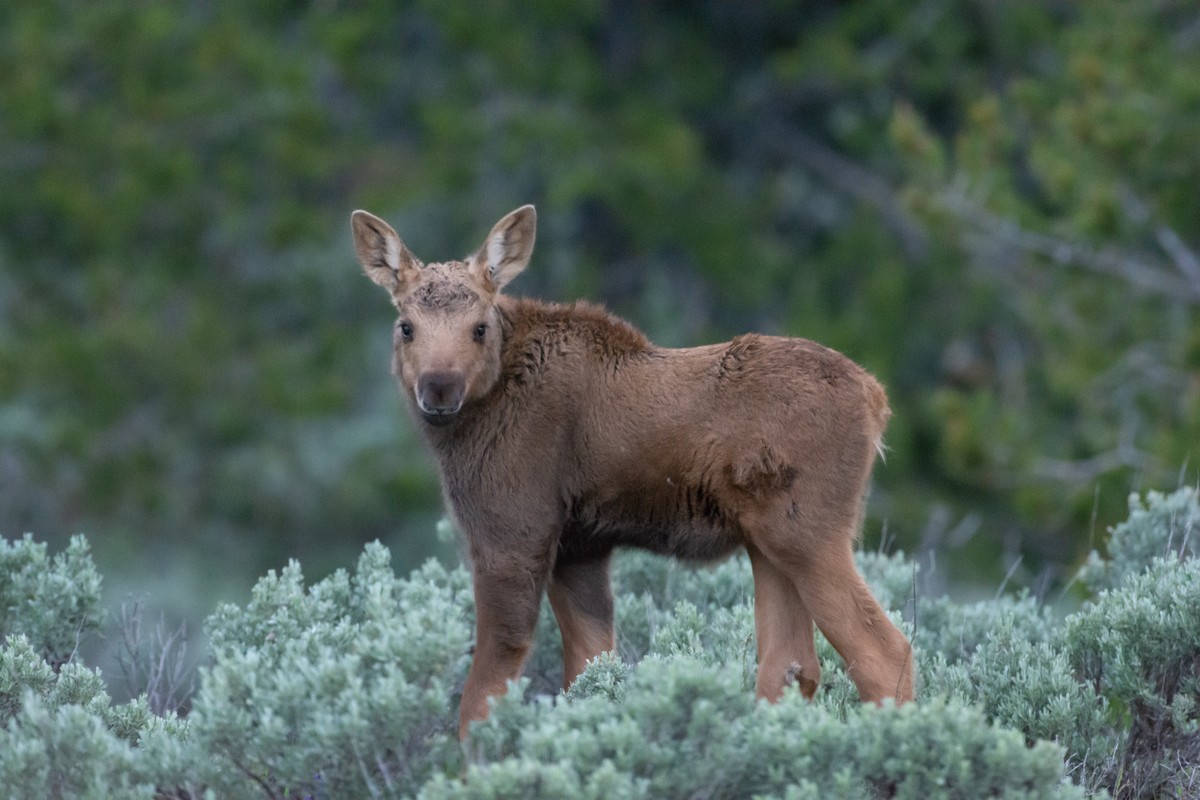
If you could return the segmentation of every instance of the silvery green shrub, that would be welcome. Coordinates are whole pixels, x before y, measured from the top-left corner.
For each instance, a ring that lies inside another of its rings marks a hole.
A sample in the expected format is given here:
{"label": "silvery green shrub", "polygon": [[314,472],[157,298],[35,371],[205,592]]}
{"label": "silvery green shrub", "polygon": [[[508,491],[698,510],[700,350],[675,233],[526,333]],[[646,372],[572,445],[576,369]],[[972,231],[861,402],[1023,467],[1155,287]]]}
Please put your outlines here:
{"label": "silvery green shrub", "polygon": [[562,694],[558,632],[546,607],[527,676],[495,703],[492,719],[476,726],[465,752],[454,735],[457,699],[470,657],[473,617],[468,574],[431,563],[402,579],[393,574],[386,549],[369,544],[354,569],[308,584],[297,563],[261,578],[246,605],[223,605],[207,621],[211,645],[187,718],[155,714],[145,697],[113,705],[101,674],[77,661],[77,639],[98,625],[99,580],[81,537],[54,558],[30,539],[1,543],[0,782],[16,797],[230,797],[618,798],[1099,797],[1192,797],[1200,786],[1197,699],[1200,694],[1200,563],[1194,556],[1195,492],[1188,490],[1132,502],[1130,519],[1113,529],[1107,557],[1093,556],[1083,581],[1098,592],[1066,620],[1027,595],[969,604],[914,596],[915,566],[900,556],[859,554],[859,566],[896,621],[914,638],[921,700],[900,708],[861,706],[840,657],[819,637],[823,687],[811,704],[792,691],[776,706],[754,702],[753,584],[744,558],[697,570],[643,554],[622,554],[613,564],[619,651],[594,659],[570,691]]}
{"label": "silvery green shrub", "polygon": [[1110,706],[1118,737],[1115,759],[1099,765],[1103,782],[1116,788],[1121,797],[1200,797],[1200,683],[1200,559],[1181,560],[1174,555],[1153,561],[1145,571],[1125,577],[1119,587],[1104,590],[1091,605],[1066,620],[1064,636],[1066,653],[1080,681]]}
{"label": "silvery green shrub", "polygon": [[1181,558],[1194,557],[1200,553],[1200,493],[1193,487],[1183,487],[1170,494],[1149,491],[1144,498],[1134,494],[1129,497],[1130,517],[1111,529],[1107,544],[1107,558],[1093,551],[1078,577],[1092,591],[1115,588],[1127,578],[1145,570],[1156,560],[1174,554]]}
{"label": "silvery green shrub", "polygon": [[393,575],[387,550],[377,543],[367,546],[353,575],[340,571],[306,589],[298,563],[260,580],[246,609],[225,605],[208,621],[214,664],[204,670],[189,722],[191,739],[204,757],[196,768],[220,796],[236,796],[255,786],[269,796],[402,797],[434,771],[457,769],[460,760],[454,700],[468,664],[471,629],[468,579],[462,569],[448,570],[431,561],[404,580]]}
{"label": "silvery green shrub", "polygon": [[[92,798],[157,797],[159,786],[182,786],[176,754],[186,743],[186,724],[171,715],[161,717],[153,714],[143,697],[123,705],[112,705],[98,673],[76,664],[65,664],[53,682],[40,691],[31,687],[23,692],[18,709],[0,728],[0,783],[10,797],[65,798]],[[8,670],[10,653],[23,660],[31,654],[26,642],[11,638],[0,656],[0,670]]]}
{"label": "silvery green shrub", "polygon": [[[1021,733],[990,724],[978,710],[955,703],[910,704],[900,708],[856,705],[845,717],[820,704],[807,703],[794,691],[776,705],[757,703],[721,668],[684,655],[647,657],[629,676],[619,699],[601,692],[554,703],[547,697],[528,704],[514,691],[497,701],[490,719],[476,727],[472,764],[465,778],[438,776],[424,787],[420,797],[430,800],[457,798],[548,798],[567,785],[581,797],[682,798],[704,797],[921,798],[1060,798],[1083,797],[1082,791],[1063,779],[1063,749],[1043,741],[1029,745]],[[611,666],[601,661],[585,670],[609,671]]]}
{"label": "silvery green shrub", "polygon": [[13,542],[0,539],[0,771],[0,784],[13,797],[152,797],[161,777],[170,773],[159,769],[163,761],[145,758],[148,751],[138,744],[183,736],[184,726],[174,715],[154,716],[144,698],[113,706],[101,674],[73,660],[81,637],[99,627],[100,580],[83,536],[74,537],[65,551],[50,558],[46,546],[27,537]]}
{"label": "silvery green shrub", "polygon": [[1055,623],[1051,612],[1034,598],[1024,595],[1016,597],[1001,596],[989,601],[958,603],[946,597],[920,600],[918,604],[914,646],[922,656],[937,654],[950,663],[955,663],[972,657],[978,647],[982,645],[999,629],[1007,630],[1010,636],[1034,643],[1047,641],[1052,635]]}
{"label": "silvery green shrub", "polygon": [[23,633],[51,666],[56,667],[66,663],[75,651],[81,638],[99,627],[101,618],[99,606],[101,579],[92,561],[86,539],[79,535],[72,537],[66,550],[51,557],[45,543],[35,542],[29,534],[13,542],[0,538],[0,640],[15,633]]}
{"label": "silvery green shrub", "polygon": [[1200,732],[1196,710],[1200,689],[1200,563],[1195,558],[1200,521],[1195,489],[1185,488],[1168,495],[1153,492],[1130,500],[1130,518],[1112,529],[1106,558],[1094,552],[1079,576],[1084,584],[1100,592],[1062,622],[1027,597],[961,606],[944,599],[923,602],[916,644],[923,692],[951,697],[981,709],[992,721],[1022,731],[1029,740],[1048,739],[1066,746],[1068,769],[1081,783],[1094,790],[1110,789],[1119,797],[1200,797]]}
{"label": "silvery green shrub", "polygon": [[1082,610],[1065,621],[1065,650],[1079,680],[1110,705],[1118,744],[1107,760],[1087,759],[1098,781],[1113,788],[1118,797],[1200,797],[1200,601],[1200,494],[1195,487],[1183,487],[1169,494],[1149,491],[1144,498],[1131,495],[1129,518],[1111,529],[1105,558],[1093,552],[1078,578],[1098,595]]}
{"label": "silvery green shrub", "polygon": [[1069,756],[1076,762],[1092,764],[1095,757],[1105,758],[1118,745],[1108,726],[1106,702],[1077,679],[1065,654],[1053,643],[1042,641],[1032,641],[1010,625],[1001,625],[973,650],[968,658],[950,662],[938,652],[923,663],[925,684],[929,692],[975,708],[996,724],[1021,732],[1030,744],[1040,740],[1053,741],[1064,746]]}

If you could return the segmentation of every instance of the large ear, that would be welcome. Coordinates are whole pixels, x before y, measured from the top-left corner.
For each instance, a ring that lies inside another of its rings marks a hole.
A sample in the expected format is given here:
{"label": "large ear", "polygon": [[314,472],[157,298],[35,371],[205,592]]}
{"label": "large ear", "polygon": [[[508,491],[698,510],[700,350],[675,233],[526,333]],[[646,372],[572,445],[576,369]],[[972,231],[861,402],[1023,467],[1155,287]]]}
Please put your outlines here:
{"label": "large ear", "polygon": [[393,293],[414,280],[419,264],[402,242],[392,227],[381,219],[365,211],[359,210],[352,213],[351,219],[355,252],[368,277],[377,284]]}
{"label": "large ear", "polygon": [[528,264],[534,247],[536,232],[536,211],[533,205],[525,205],[509,213],[494,226],[484,243],[471,259],[471,268],[474,275],[490,283],[497,292],[524,270]]}

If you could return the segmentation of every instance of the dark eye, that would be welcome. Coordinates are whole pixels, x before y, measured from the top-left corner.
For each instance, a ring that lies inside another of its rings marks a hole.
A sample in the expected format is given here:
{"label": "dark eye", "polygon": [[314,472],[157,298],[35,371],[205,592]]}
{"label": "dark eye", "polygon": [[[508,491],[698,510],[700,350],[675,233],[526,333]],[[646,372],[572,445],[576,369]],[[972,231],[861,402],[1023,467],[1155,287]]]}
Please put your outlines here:
{"label": "dark eye", "polygon": [[404,341],[411,341],[413,336],[413,329],[410,323],[401,321],[397,327]]}
{"label": "dark eye", "polygon": [[474,330],[474,340],[481,343],[484,339],[486,333],[487,327],[486,323],[479,323]]}

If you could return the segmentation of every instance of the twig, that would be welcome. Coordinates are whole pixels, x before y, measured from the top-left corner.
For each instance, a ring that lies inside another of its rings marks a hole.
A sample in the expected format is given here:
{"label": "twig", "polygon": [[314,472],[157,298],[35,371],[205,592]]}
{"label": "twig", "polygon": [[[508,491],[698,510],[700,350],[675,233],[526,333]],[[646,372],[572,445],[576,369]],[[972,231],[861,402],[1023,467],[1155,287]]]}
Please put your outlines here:
{"label": "twig", "polygon": [[910,216],[897,199],[895,189],[879,175],[800,130],[780,125],[770,140],[776,142],[781,155],[801,165],[839,191],[875,208],[883,221],[899,238],[906,256],[915,261],[922,261],[928,253],[928,238],[923,227]]}
{"label": "twig", "polygon": [[230,759],[236,768],[259,785],[269,798],[273,800],[282,797],[266,780],[259,776],[246,766],[235,756]]}
{"label": "twig", "polygon": [[1056,480],[1072,483],[1086,483],[1107,472],[1122,467],[1139,467],[1145,464],[1148,459],[1144,453],[1131,447],[1121,446],[1116,449],[1086,459],[1072,460],[1041,458],[1032,466],[1031,473],[1035,478]]}
{"label": "twig", "polygon": [[1162,225],[1155,229],[1156,238],[1163,249],[1171,258],[1178,271],[1182,273],[1196,295],[1200,297],[1200,258],[1190,249],[1179,235],[1170,226]]}
{"label": "twig", "polygon": [[994,597],[994,601],[998,601],[1002,595],[1008,583],[1022,563],[1024,557],[1018,556],[1013,563],[1007,572],[1003,580]]}
{"label": "twig", "polygon": [[[1115,276],[1136,287],[1156,294],[1200,304],[1200,280],[1192,281],[1186,271],[1190,266],[1175,265],[1190,279],[1182,281],[1170,270],[1113,247],[1098,248],[1088,243],[1025,229],[1012,220],[991,213],[969,198],[961,187],[942,193],[940,200],[943,208],[995,242],[1042,257],[1064,266],[1073,265],[1099,273]],[[1185,255],[1182,263],[1188,263]]]}

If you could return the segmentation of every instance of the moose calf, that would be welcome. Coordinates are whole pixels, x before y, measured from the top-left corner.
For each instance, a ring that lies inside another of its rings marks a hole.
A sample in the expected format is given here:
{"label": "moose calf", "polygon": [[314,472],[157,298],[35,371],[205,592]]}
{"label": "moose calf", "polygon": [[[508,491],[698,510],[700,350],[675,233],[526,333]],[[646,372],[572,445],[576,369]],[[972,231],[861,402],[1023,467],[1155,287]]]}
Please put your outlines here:
{"label": "moose calf", "polygon": [[564,687],[570,685],[589,659],[615,646],[609,564],[615,547],[636,547],[696,562],[718,559],[741,547],[748,552],[754,578],[758,697],[775,700],[793,679],[810,699],[820,682],[813,623],[841,654],[863,701],[913,698],[911,647],[870,593],[852,560],[866,485],[890,413],[884,391],[871,375],[839,353],[804,339],[743,335],[727,343],[682,349],[658,348],[631,325],[588,303],[561,305],[509,297],[500,291],[528,265],[534,245],[537,213],[527,204],[499,220],[477,252],[463,260],[424,264],[415,258],[388,224],[363,210],[351,215],[355,252],[369,278],[387,290],[399,314],[394,330],[393,371],[438,462],[445,497],[469,545],[477,619],[476,649],[462,695],[459,734],[488,714],[488,700],[520,674],[531,644],[543,590],[547,592],[564,641]]}

